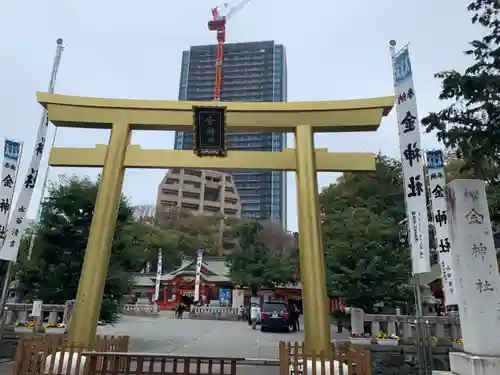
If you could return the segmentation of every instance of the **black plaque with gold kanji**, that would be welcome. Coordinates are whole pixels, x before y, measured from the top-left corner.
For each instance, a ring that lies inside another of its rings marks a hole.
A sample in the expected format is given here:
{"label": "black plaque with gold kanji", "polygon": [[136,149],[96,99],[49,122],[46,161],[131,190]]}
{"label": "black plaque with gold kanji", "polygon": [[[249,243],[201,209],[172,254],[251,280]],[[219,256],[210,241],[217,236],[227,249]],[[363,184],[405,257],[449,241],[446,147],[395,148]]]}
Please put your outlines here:
{"label": "black plaque with gold kanji", "polygon": [[226,123],[225,115],[226,111],[226,107],[203,107],[193,106],[194,126],[194,152],[199,156],[220,156],[222,157],[227,155],[226,138],[226,131],[225,127]]}

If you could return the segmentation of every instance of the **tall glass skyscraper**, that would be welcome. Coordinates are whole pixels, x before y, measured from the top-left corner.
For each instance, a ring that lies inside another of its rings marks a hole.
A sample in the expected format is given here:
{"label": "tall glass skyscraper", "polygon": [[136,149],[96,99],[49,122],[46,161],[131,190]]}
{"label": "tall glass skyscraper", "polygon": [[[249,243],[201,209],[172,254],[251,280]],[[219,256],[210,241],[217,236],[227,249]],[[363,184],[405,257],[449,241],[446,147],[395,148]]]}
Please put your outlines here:
{"label": "tall glass skyscraper", "polygon": [[[270,41],[243,43],[225,44],[224,49],[221,102],[237,101],[278,102],[287,100],[287,76],[285,47]],[[268,219],[277,220],[286,228],[286,173],[278,171],[231,171],[242,203],[242,216],[249,219],[264,220]],[[215,78],[216,44],[204,46],[193,46],[187,51],[183,51],[178,100],[212,101]],[[228,149],[244,151],[282,151],[286,146],[286,134],[280,133],[228,133]],[[193,145],[193,134],[188,132],[175,132],[175,149],[191,149]]]}

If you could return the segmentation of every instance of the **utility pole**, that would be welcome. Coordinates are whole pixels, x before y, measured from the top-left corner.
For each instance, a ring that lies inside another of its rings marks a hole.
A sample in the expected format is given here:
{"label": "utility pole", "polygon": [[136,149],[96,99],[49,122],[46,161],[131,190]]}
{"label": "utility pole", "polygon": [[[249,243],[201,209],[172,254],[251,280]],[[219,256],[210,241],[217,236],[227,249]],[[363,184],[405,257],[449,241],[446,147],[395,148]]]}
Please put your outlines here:
{"label": "utility pole", "polygon": [[[49,93],[54,93],[57,75],[61,60],[63,50],[64,50],[63,42],[63,38],[58,38],[56,42],[57,43],[56,52],[53,64],[48,90]],[[41,217],[43,207],[44,197],[47,185],[50,166],[47,163],[47,166],[42,187],[39,204],[36,217],[35,225],[39,224]],[[28,255],[28,259],[31,259],[33,249],[36,235],[36,230],[33,230],[30,237]],[[39,133],[44,125],[45,126],[48,121],[48,115],[46,110],[44,110],[40,123]],[[55,127],[54,133],[51,145],[51,149],[53,148],[56,138],[58,129],[59,128]]]}

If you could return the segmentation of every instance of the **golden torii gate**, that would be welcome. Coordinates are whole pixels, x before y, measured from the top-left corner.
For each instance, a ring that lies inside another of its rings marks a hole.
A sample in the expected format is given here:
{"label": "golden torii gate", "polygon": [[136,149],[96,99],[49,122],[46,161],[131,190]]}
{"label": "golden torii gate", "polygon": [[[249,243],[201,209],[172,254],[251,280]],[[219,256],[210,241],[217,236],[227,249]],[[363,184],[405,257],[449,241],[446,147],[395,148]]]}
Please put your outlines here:
{"label": "golden torii gate", "polygon": [[[394,103],[393,96],[369,99],[315,102],[283,102],[277,103],[233,102],[223,103],[89,98],[37,93],[37,99],[48,111],[49,120],[58,127],[110,129],[109,145],[92,148],[52,148],[48,164],[61,167],[103,167],[78,290],[75,309],[70,328],[70,339],[86,345],[94,341],[108,267],[111,245],[114,234],[125,168],[173,168],[279,170],[297,172],[298,219],[301,279],[303,287],[305,344],[310,352],[331,351],[331,340],[318,203],[317,171],[345,172],[350,171],[373,171],[375,167],[375,155],[371,153],[334,153],[314,149],[314,132],[353,132],[378,130],[382,117],[389,113]],[[294,133],[296,148],[277,152],[228,151],[225,157],[199,156],[191,151],[143,149],[139,146],[129,145],[132,130],[162,130],[193,131],[193,119],[196,106],[215,106],[223,109],[227,130],[233,132],[281,132]]]}

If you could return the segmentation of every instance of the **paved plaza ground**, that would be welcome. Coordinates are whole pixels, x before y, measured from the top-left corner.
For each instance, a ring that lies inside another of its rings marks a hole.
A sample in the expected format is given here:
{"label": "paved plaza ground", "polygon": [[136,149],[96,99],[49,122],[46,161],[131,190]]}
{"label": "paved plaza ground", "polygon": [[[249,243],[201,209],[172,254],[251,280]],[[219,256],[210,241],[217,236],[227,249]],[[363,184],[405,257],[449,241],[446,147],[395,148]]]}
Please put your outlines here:
{"label": "paved plaza ground", "polygon": [[[261,332],[259,328],[253,330],[246,322],[217,321],[188,319],[178,320],[166,312],[159,317],[140,317],[124,316],[121,321],[114,326],[106,326],[98,327],[98,334],[122,334],[131,336],[130,352],[142,352],[208,356],[218,356],[248,358],[273,359],[278,358],[278,342],[283,341],[303,341],[303,332],[293,333],[281,333]],[[332,339],[337,340],[347,340],[347,334],[337,334],[332,325]]]}
{"label": "paved plaza ground", "polygon": [[[291,333],[281,333],[261,332],[259,326],[255,331],[245,322],[239,322],[186,319],[178,320],[170,313],[164,313],[158,317],[144,317],[124,316],[117,324],[98,327],[98,334],[113,335],[130,335],[130,343],[129,352],[156,353],[208,357],[231,357],[262,360],[267,359],[274,360],[278,358],[278,345],[280,341],[303,341],[303,332]],[[237,375],[279,375],[279,368],[275,366],[256,366],[242,365],[237,367]],[[338,334],[332,325],[332,340],[343,341],[348,339],[348,333]],[[11,363],[0,364],[0,375],[11,373]]]}

